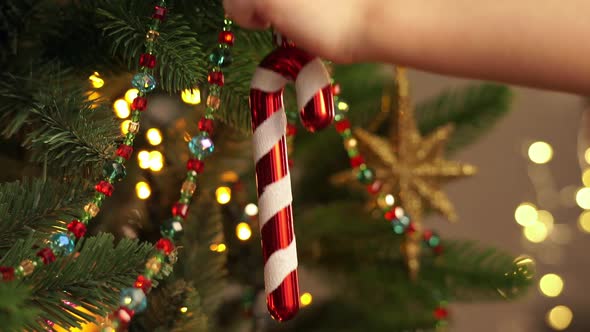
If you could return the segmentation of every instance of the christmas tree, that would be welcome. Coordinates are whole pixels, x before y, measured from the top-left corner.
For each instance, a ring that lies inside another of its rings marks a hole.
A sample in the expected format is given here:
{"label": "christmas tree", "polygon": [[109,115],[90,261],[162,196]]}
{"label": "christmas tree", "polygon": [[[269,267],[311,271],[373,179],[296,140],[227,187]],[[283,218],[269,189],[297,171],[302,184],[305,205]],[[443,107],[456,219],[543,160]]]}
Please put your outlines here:
{"label": "christmas tree", "polygon": [[[315,299],[306,291],[300,296],[302,310],[294,321],[279,325],[258,309],[264,296],[263,260],[259,242],[254,165],[252,161],[251,120],[248,99],[252,74],[262,59],[274,48],[272,33],[245,31],[233,26],[218,1],[158,1],[155,8],[144,1],[91,0],[87,1],[8,0],[0,4],[0,61],[4,70],[0,82],[0,108],[3,127],[0,157],[5,166],[0,187],[0,329],[8,331],[62,329],[153,331],[259,331],[290,330],[298,331],[425,330],[445,327],[449,318],[447,302],[512,299],[524,294],[532,279],[531,260],[468,241],[444,239],[421,225],[423,217],[437,212],[452,220],[457,217],[441,186],[449,179],[474,173],[473,167],[453,161],[452,153],[475,141],[510,109],[510,91],[502,85],[483,84],[443,94],[413,108],[403,70],[394,73],[389,66],[366,64],[345,66],[331,65],[337,95],[335,128],[308,134],[297,123],[296,97],[291,89],[285,92],[297,238],[300,269],[326,293]],[[202,148],[209,135],[215,140],[215,148]]]}

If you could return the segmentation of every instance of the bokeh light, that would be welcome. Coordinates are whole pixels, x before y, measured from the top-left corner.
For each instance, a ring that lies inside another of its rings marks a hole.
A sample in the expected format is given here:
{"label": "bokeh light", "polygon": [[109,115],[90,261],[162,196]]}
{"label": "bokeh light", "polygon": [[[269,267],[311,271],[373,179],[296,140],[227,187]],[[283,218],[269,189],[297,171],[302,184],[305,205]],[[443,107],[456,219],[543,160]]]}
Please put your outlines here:
{"label": "bokeh light", "polygon": [[588,168],[584,170],[582,174],[582,181],[585,187],[590,187],[590,168]]}
{"label": "bokeh light", "polygon": [[552,159],[553,155],[553,150],[551,146],[547,143],[542,141],[538,141],[530,145],[528,149],[528,155],[531,161],[538,164],[544,164],[548,162]]}
{"label": "bokeh light", "polygon": [[251,228],[248,223],[242,222],[236,226],[236,235],[238,239],[242,241],[246,241],[251,238],[252,234]]}
{"label": "bokeh light", "polygon": [[586,163],[590,164],[590,148],[587,148],[585,151],[584,156]]}
{"label": "bokeh light", "polygon": [[128,133],[129,129],[129,124],[133,121],[129,120],[126,120],[122,121],[120,128],[122,134],[125,135]]}
{"label": "bokeh light", "polygon": [[130,113],[130,109],[128,103],[123,99],[119,99],[114,102],[113,107],[116,116],[122,119],[129,117]]}
{"label": "bokeh light", "polygon": [[94,72],[93,74],[89,76],[89,80],[90,80],[92,86],[97,89],[102,88],[104,85],[104,80],[101,78],[99,73],[98,72]]}
{"label": "bokeh light", "polygon": [[581,230],[587,233],[590,233],[590,211],[583,211],[580,215],[578,219],[578,225]]}
{"label": "bokeh light", "polygon": [[185,313],[189,312],[188,311],[188,308],[185,306],[184,306],[180,308],[179,311],[184,314]]}
{"label": "bokeh light", "polygon": [[547,324],[552,328],[559,331],[564,330],[570,325],[573,318],[573,314],[571,310],[566,306],[562,305],[558,305],[550,310],[547,314]]}
{"label": "bokeh light", "polygon": [[215,192],[217,202],[222,205],[229,203],[231,200],[231,188],[224,186],[220,187],[218,187]]}
{"label": "bokeh light", "polygon": [[143,200],[144,200],[150,197],[151,193],[151,189],[148,183],[143,181],[141,181],[136,184],[135,188],[137,197]]}
{"label": "bokeh light", "polygon": [[150,166],[150,154],[149,152],[145,150],[141,150],[137,155],[139,166],[140,168],[144,169],[148,169]]}
{"label": "bokeh light", "polygon": [[524,227],[532,225],[537,222],[538,218],[538,212],[536,206],[531,203],[526,202],[521,204],[516,208],[514,216],[517,223]]}
{"label": "bokeh light", "polygon": [[127,90],[124,96],[124,100],[125,99],[127,103],[131,104],[133,101],[138,95],[138,90],[134,88],[130,88],[132,89]]}
{"label": "bokeh light", "polygon": [[154,146],[155,146],[159,145],[162,141],[162,135],[159,129],[155,128],[151,128],[146,131],[146,137],[148,141],[148,143]]}
{"label": "bokeh light", "polygon": [[580,189],[576,192],[576,202],[578,206],[584,209],[590,209],[590,188],[585,187]]}
{"label": "bokeh light", "polygon": [[191,89],[187,89],[183,90],[181,94],[181,98],[184,102],[188,104],[195,105],[199,104],[201,101],[200,90],[197,88],[193,88]]}
{"label": "bokeh light", "polygon": [[543,223],[546,227],[548,231],[548,233],[551,233],[554,227],[554,218],[552,214],[548,211],[544,210],[539,210],[537,211],[538,217],[538,222],[539,222]]}
{"label": "bokeh light", "polygon": [[222,182],[226,182],[233,183],[238,181],[239,180],[239,176],[236,172],[232,171],[226,171],[222,173],[220,177]]}
{"label": "bokeh light", "polygon": [[162,170],[164,166],[164,160],[163,156],[161,152],[154,150],[156,151],[151,151],[149,154],[149,169],[155,172],[158,172]]}
{"label": "bokeh light", "polygon": [[550,297],[556,297],[560,295],[563,289],[564,283],[562,279],[559,275],[550,273],[552,274],[547,274],[542,277],[539,282],[539,287],[541,291],[545,296]]}
{"label": "bokeh light", "polygon": [[304,292],[300,297],[300,303],[303,307],[307,306],[311,304],[313,300],[313,296],[308,292]]}
{"label": "bokeh light", "polygon": [[524,227],[523,232],[524,235],[527,240],[533,243],[540,243],[544,241],[547,237],[549,232],[546,225],[540,222],[536,222],[531,225]]}
{"label": "bokeh light", "polygon": [[256,216],[258,213],[258,209],[257,205],[253,203],[250,203],[246,205],[244,210],[245,214],[251,217]]}

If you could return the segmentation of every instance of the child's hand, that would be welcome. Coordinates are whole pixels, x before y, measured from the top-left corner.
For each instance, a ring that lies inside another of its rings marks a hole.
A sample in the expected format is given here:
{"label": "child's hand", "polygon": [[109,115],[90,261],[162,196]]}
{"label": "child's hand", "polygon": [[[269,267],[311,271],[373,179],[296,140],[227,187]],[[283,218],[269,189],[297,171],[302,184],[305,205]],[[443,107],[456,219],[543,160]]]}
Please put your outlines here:
{"label": "child's hand", "polygon": [[373,0],[224,0],[224,6],[227,14],[237,22],[241,27],[263,29],[271,26],[292,40],[301,47],[319,56],[338,62],[351,62],[371,59],[371,47],[367,47],[367,23],[371,21],[370,17],[373,6]]}

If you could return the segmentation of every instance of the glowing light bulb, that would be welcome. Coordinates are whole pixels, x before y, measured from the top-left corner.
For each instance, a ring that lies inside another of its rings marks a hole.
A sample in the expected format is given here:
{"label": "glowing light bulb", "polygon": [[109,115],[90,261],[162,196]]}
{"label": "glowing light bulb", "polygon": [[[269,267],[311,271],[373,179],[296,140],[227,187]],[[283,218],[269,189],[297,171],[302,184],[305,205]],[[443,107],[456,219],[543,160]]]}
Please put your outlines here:
{"label": "glowing light bulb", "polygon": [[131,104],[133,101],[138,95],[138,90],[134,88],[127,90],[124,96],[124,98],[128,104]]}
{"label": "glowing light bulb", "polygon": [[587,148],[585,151],[584,155],[585,159],[585,160],[589,165],[590,163],[590,148]]}
{"label": "glowing light bulb", "polygon": [[311,304],[313,300],[313,296],[308,292],[304,293],[300,296],[300,303],[303,307],[307,306]]}
{"label": "glowing light bulb", "polygon": [[164,159],[162,154],[158,151],[151,151],[149,154],[149,169],[155,172],[158,172],[162,170],[164,166]]}
{"label": "glowing light bulb", "polygon": [[538,164],[544,164],[548,162],[552,159],[553,154],[553,150],[551,146],[547,143],[542,141],[538,141],[530,145],[528,149],[528,155],[531,161]]}
{"label": "glowing light bulb", "polygon": [[215,193],[216,195],[216,199],[219,204],[224,205],[230,202],[231,200],[231,188],[224,186],[217,188]]}
{"label": "glowing light bulb", "polygon": [[541,291],[545,296],[550,297],[556,297],[560,295],[563,289],[564,284],[562,279],[559,275],[555,274],[546,274],[540,279],[539,283],[539,287]]}
{"label": "glowing light bulb", "polygon": [[581,213],[578,219],[578,224],[581,230],[587,233],[590,233],[590,211],[585,211]]}
{"label": "glowing light bulb", "polygon": [[588,168],[584,170],[582,174],[582,181],[585,187],[590,187],[590,168]]}
{"label": "glowing light bulb", "polygon": [[159,129],[155,128],[149,128],[146,133],[146,137],[150,145],[156,146],[159,145],[162,141],[162,135]]}
{"label": "glowing light bulb", "polygon": [[251,238],[252,232],[250,227],[248,223],[242,222],[236,226],[236,235],[240,241],[246,241]]}
{"label": "glowing light bulb", "polygon": [[140,168],[145,169],[151,168],[150,167],[150,154],[148,151],[144,150],[143,150],[139,152],[137,156],[138,157],[138,161]]}
{"label": "glowing light bulb", "polygon": [[216,252],[218,248],[218,245],[216,244],[211,244],[209,247],[210,250]]}
{"label": "glowing light bulb", "polygon": [[540,222],[535,222],[534,224],[527,226],[523,229],[523,234],[527,240],[533,243],[541,243],[547,238],[548,234],[548,230],[546,225]]}
{"label": "glowing light bulb", "polygon": [[121,124],[120,129],[122,134],[125,135],[129,132],[129,124],[133,121],[129,120],[124,120]]}
{"label": "glowing light bulb", "polygon": [[224,252],[225,250],[226,252],[227,246],[223,243],[221,243],[217,245],[217,247],[216,251],[220,253]]}
{"label": "glowing light bulb", "polygon": [[564,330],[570,325],[573,318],[573,313],[568,307],[563,305],[559,305],[551,309],[548,313],[546,318],[549,326],[555,330]]}
{"label": "glowing light bulb", "polygon": [[185,313],[187,313],[188,309],[188,308],[184,306],[180,308],[179,311],[184,314]]}
{"label": "glowing light bulb", "polygon": [[539,222],[543,223],[546,227],[548,231],[548,233],[551,233],[554,227],[554,218],[552,214],[548,211],[544,210],[538,210],[538,222]]}
{"label": "glowing light bulb", "polygon": [[576,202],[578,206],[584,209],[590,209],[590,188],[585,187],[580,189],[576,192]]}
{"label": "glowing light bulb", "polygon": [[534,224],[538,219],[538,214],[536,206],[531,203],[526,202],[521,204],[516,208],[514,216],[518,224],[526,227]]}
{"label": "glowing light bulb", "polygon": [[150,197],[151,193],[151,189],[148,183],[143,181],[141,181],[136,184],[135,188],[137,197],[143,200],[144,200]]}
{"label": "glowing light bulb", "polygon": [[114,102],[113,106],[116,116],[122,119],[129,117],[130,113],[130,109],[128,104],[127,103],[124,99],[119,99]]}
{"label": "glowing light bulb", "polygon": [[200,91],[199,89],[195,87],[195,88],[183,90],[181,94],[181,98],[184,102],[188,104],[195,105],[199,104],[201,101]]}
{"label": "glowing light bulb", "polygon": [[101,78],[99,73],[98,72],[94,72],[93,74],[89,76],[89,80],[90,80],[92,86],[97,89],[102,88],[104,85],[104,80]]}
{"label": "glowing light bulb", "polygon": [[250,203],[246,205],[244,210],[245,214],[251,217],[256,216],[258,213],[258,208],[255,203]]}

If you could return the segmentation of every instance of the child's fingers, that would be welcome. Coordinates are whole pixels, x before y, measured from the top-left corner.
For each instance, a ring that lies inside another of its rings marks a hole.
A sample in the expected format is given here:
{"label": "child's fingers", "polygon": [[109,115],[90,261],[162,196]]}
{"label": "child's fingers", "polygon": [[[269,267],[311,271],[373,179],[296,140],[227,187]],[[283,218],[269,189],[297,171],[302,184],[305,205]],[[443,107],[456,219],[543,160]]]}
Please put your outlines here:
{"label": "child's fingers", "polygon": [[257,0],[224,0],[223,2],[226,14],[234,20],[236,21],[236,23],[242,27],[254,29],[265,29],[269,27],[270,23],[266,21],[259,16],[256,11],[257,3],[256,5]]}

